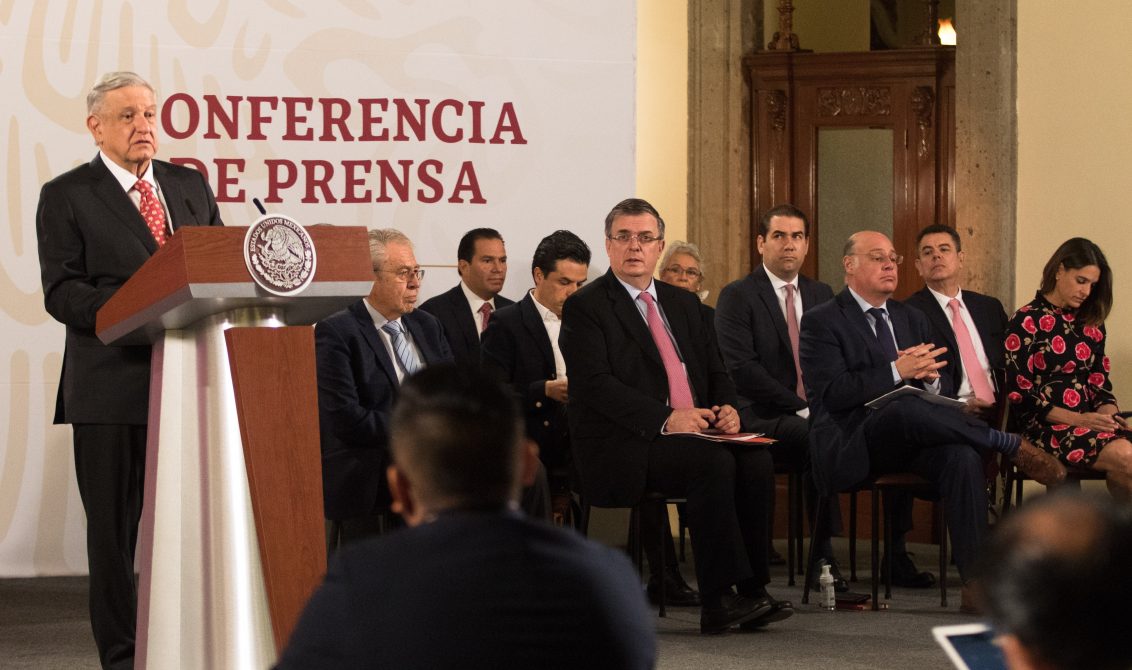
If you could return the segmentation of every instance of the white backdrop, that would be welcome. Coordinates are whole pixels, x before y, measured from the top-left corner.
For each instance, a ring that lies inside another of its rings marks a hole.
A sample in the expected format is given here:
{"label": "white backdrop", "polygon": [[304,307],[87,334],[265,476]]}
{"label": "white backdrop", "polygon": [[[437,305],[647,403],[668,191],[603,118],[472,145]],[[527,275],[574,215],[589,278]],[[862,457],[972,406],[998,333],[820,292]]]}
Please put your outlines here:
{"label": "white backdrop", "polygon": [[504,294],[517,299],[529,286],[529,259],[538,239],[559,227],[576,231],[596,252],[591,277],[605,270],[600,221],[613,203],[634,193],[635,6],[625,0],[431,0],[262,0],[237,3],[229,0],[108,1],[18,0],[0,4],[0,69],[5,197],[0,249],[0,409],[6,412],[0,445],[0,576],[85,572],[84,519],[74,480],[69,427],[51,426],[64,330],[43,311],[34,224],[39,185],[96,153],[85,127],[85,94],[103,71],[134,70],[154,84],[166,123],[158,158],[200,160],[221,202],[221,214],[227,225],[248,225],[257,215],[250,198],[279,195],[267,209],[288,214],[302,222],[401,228],[416,242],[418,260],[429,269],[423,289],[424,298],[453,286],[456,241],[469,228],[488,225],[504,233],[511,267]]}

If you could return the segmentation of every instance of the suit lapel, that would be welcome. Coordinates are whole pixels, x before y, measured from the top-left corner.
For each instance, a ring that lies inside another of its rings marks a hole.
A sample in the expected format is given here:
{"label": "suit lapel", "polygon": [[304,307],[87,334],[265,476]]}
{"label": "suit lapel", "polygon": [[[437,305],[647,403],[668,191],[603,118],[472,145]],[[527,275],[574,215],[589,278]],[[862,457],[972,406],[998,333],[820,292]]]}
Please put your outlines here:
{"label": "suit lapel", "polygon": [[912,332],[907,313],[895,300],[889,300],[886,305],[895,338],[899,349],[905,349],[914,345],[920,344]]}
{"label": "suit lapel", "polygon": [[387,349],[377,332],[373,319],[363,303],[364,299],[350,306],[350,311],[359,323],[359,329],[367,343],[373,352],[381,368],[389,378],[389,382],[395,387],[399,384],[394,363],[390,357]]}
{"label": "suit lapel", "polygon": [[778,298],[773,286],[764,268],[761,264],[752,275],[757,295],[762,302],[770,317],[785,351],[792,351],[788,328],[783,311],[778,302]]}
{"label": "suit lapel", "polygon": [[150,254],[156,253],[157,247],[156,242],[153,237],[138,210],[115,177],[104,164],[100,156],[96,156],[92,163],[98,181],[94,189],[96,194],[116,217],[119,223],[123,225],[127,231],[142,243]]}
{"label": "suit lapel", "polygon": [[556,369],[553,351],[550,339],[537,308],[534,304],[533,298],[529,293],[519,303],[521,321],[530,336],[537,346],[543,361],[543,369],[553,373]]}
{"label": "suit lapel", "polygon": [[452,298],[455,316],[468,351],[476,351],[480,342],[477,327],[471,313],[471,307],[459,283],[452,291]]}
{"label": "suit lapel", "polygon": [[194,219],[185,204],[186,199],[180,183],[171,176],[163,164],[153,161],[153,173],[160,186],[170,218],[171,230],[175,231],[181,226],[186,224]]}
{"label": "suit lapel", "polygon": [[628,292],[620,283],[610,269],[606,275],[607,280],[606,285],[607,295],[611,303],[612,311],[623,326],[655,363],[663,368],[663,364],[659,353],[646,324],[640,312],[630,299]]}
{"label": "suit lapel", "polygon": [[[958,353],[958,349],[953,330],[949,316],[939,304],[934,295],[925,287],[920,292],[924,302],[922,303],[929,308],[924,311],[935,328],[940,332],[944,333],[949,350]],[[970,309],[970,305],[966,306]]]}
{"label": "suit lapel", "polygon": [[847,288],[836,298],[845,317],[852,325],[867,347],[878,360],[888,360],[881,348],[876,336],[865,315]]}
{"label": "suit lapel", "polygon": [[812,280],[799,274],[798,279],[799,290],[802,297],[803,309],[803,313],[820,303],[816,288],[817,284]]}

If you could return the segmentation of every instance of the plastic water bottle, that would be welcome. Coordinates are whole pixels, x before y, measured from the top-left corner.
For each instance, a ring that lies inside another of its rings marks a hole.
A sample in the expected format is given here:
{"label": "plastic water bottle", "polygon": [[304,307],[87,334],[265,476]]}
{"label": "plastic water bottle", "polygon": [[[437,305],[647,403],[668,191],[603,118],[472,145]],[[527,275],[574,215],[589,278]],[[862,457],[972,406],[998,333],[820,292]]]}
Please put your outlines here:
{"label": "plastic water bottle", "polygon": [[820,592],[820,605],[824,610],[832,611],[836,609],[836,596],[834,586],[834,578],[830,571],[831,567],[827,562],[821,565],[822,572],[819,578]]}

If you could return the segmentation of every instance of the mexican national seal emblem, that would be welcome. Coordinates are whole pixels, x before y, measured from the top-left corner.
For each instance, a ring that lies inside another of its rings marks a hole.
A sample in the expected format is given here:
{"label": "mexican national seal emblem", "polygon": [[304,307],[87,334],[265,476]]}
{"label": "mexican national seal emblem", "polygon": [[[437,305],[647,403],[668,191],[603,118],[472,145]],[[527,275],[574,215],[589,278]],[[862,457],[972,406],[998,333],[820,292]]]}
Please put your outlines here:
{"label": "mexican national seal emblem", "polygon": [[311,237],[301,225],[289,217],[275,214],[269,214],[258,218],[248,230],[244,243],[244,257],[249,272],[256,283],[266,291],[279,296],[293,296],[304,290],[312,281],[316,266],[316,253]]}

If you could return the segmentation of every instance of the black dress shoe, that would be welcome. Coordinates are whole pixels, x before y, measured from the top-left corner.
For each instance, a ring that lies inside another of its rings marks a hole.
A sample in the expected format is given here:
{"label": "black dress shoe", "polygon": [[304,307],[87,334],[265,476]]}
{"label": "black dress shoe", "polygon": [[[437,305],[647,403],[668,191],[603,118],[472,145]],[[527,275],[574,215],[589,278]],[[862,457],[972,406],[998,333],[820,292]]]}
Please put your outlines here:
{"label": "black dress shoe", "polygon": [[[687,607],[693,607],[702,605],[698,592],[685,583],[682,577],[670,576],[663,580],[665,601],[666,606]],[[648,599],[651,604],[659,606],[660,602],[660,580],[654,577],[650,579],[646,590]]]}
{"label": "black dress shoe", "polygon": [[784,620],[790,617],[794,614],[794,608],[790,601],[776,599],[771,596],[767,595],[764,598],[770,602],[770,609],[765,613],[740,624],[740,631],[751,631],[763,628],[768,624]]}
{"label": "black dress shoe", "polygon": [[768,565],[774,566],[785,565],[786,563],[785,559],[775,548],[771,547],[768,554]]}
{"label": "black dress shoe", "polygon": [[[830,559],[828,562],[831,567],[830,571],[834,578],[834,589],[836,593],[845,593],[849,591],[849,585],[840,572],[838,564],[835,559]],[[820,584],[821,566],[827,563],[827,559],[821,558],[811,571],[811,579],[809,583],[809,589],[812,591],[820,591]]]}
{"label": "black dress shoe", "polygon": [[701,633],[706,635],[726,633],[731,627],[765,615],[772,609],[772,603],[770,597],[756,598],[750,598],[732,595],[724,597],[724,605],[717,608],[705,608],[701,610]]}
{"label": "black dress shoe", "polygon": [[[933,573],[925,571],[919,571],[913,562],[910,554],[906,552],[896,553],[892,567],[892,585],[907,588],[933,588],[936,584],[936,578]],[[882,559],[881,570],[881,579],[883,580],[888,558],[887,556]]]}

